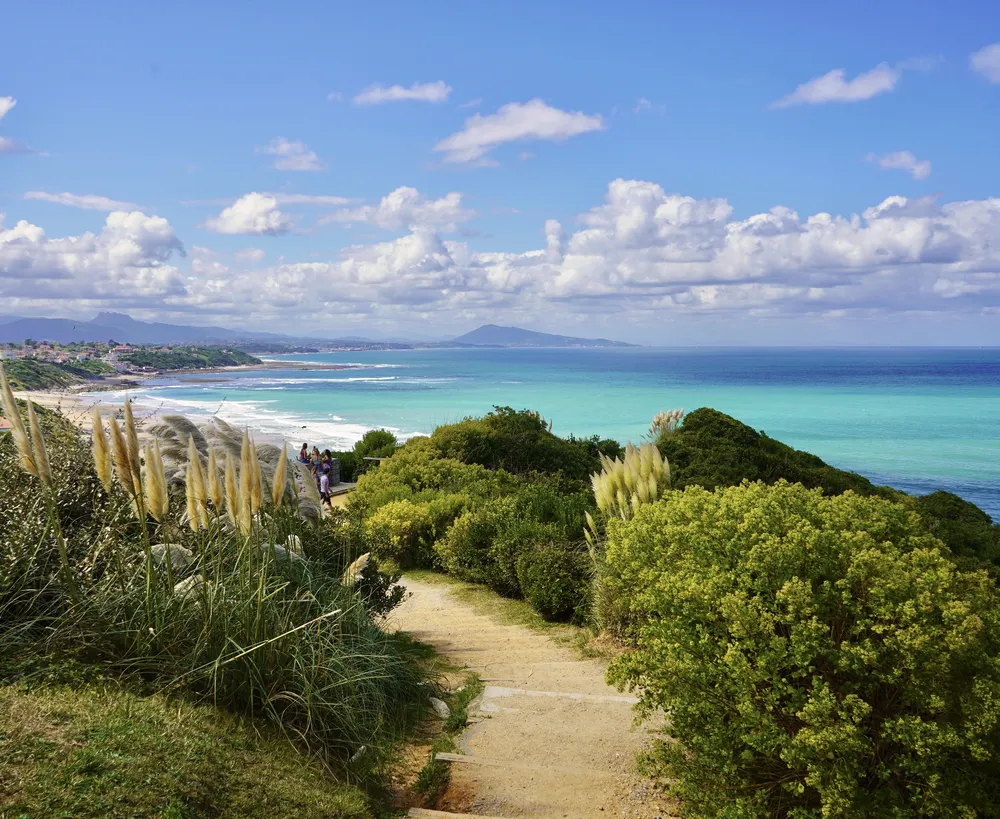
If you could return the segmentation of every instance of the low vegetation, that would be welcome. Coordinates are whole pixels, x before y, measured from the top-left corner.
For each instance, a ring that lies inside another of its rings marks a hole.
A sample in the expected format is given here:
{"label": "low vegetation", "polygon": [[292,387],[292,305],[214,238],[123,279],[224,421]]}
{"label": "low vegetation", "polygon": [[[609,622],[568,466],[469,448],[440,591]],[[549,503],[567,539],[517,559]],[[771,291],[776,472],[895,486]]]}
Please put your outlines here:
{"label": "low vegetation", "polygon": [[609,679],[640,691],[644,710],[661,709],[670,716],[670,738],[649,755],[650,770],[668,780],[691,816],[855,817],[859,816],[942,817],[992,815],[1000,804],[997,776],[1000,757],[1000,593],[986,572],[957,570],[942,543],[928,533],[920,517],[904,505],[851,492],[834,497],[781,481],[771,487],[759,482],[708,491],[694,485],[641,508],[630,521],[614,520],[609,524],[606,559],[615,569],[632,624],[633,649],[613,663]]}
{"label": "low vegetation", "polygon": [[366,819],[372,816],[369,800],[361,789],[340,782],[316,760],[303,756],[288,740],[261,721],[251,721],[209,704],[195,704],[183,698],[136,694],[111,680],[50,683],[24,682],[0,685],[0,816],[100,818],[116,816],[213,817],[268,819],[278,816],[345,819]]}
{"label": "low vegetation", "polygon": [[111,366],[99,361],[81,361],[60,363],[28,359],[6,362],[5,366],[12,388],[19,390],[46,390],[63,389],[115,372]]}
{"label": "low vegetation", "polygon": [[189,348],[179,348],[166,352],[143,349],[121,354],[121,360],[125,361],[137,368],[164,371],[183,369],[199,369],[219,367],[261,364],[259,359],[240,350],[206,346],[193,346]]}
{"label": "low vegetation", "polygon": [[[124,426],[97,418],[92,452],[60,415],[16,404],[4,381],[4,415],[14,422],[14,431],[0,438],[0,676],[42,697],[31,682],[44,667],[57,668],[70,662],[104,671],[131,697],[161,692],[191,703],[211,703],[236,719],[262,721],[268,733],[281,736],[341,780],[372,784],[380,779],[398,741],[426,705],[427,689],[410,645],[380,630],[377,620],[401,600],[402,592],[336,520],[321,519],[314,482],[302,478],[285,451],[255,444],[246,436],[218,421],[203,430],[176,416],[141,434],[127,405]],[[0,736],[0,753],[13,748]],[[19,799],[35,799],[21,787]]]}

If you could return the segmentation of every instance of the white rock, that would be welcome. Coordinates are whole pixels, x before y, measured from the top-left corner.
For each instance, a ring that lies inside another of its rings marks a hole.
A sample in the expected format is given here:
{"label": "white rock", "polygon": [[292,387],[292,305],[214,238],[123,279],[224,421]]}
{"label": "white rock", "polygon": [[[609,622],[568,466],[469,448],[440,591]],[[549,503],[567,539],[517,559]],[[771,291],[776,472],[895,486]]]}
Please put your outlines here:
{"label": "white rock", "polygon": [[443,700],[433,697],[431,697],[429,701],[434,712],[442,719],[447,719],[451,713],[449,706]]}

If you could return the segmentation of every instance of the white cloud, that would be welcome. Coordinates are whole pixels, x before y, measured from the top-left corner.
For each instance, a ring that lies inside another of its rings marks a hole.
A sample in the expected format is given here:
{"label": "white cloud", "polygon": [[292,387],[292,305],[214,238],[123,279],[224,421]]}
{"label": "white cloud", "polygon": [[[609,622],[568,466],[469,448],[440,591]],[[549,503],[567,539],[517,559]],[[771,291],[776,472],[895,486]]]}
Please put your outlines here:
{"label": "white cloud", "polygon": [[526,161],[533,158],[535,155],[533,152],[524,151],[519,153],[517,158],[522,161]]}
{"label": "white cloud", "polygon": [[266,193],[265,195],[272,198],[279,204],[319,205],[320,206],[338,206],[348,204],[353,200],[341,196],[325,195],[293,194],[285,193]]}
{"label": "white cloud", "polygon": [[16,99],[10,96],[6,96],[4,97],[0,97],[0,120],[2,120],[16,104]]}
{"label": "white cloud", "polygon": [[63,192],[54,194],[36,191],[26,192],[23,198],[31,200],[39,200],[86,210],[109,211],[130,211],[138,208],[137,204],[97,195],[80,195]]}
{"label": "white cloud", "polygon": [[325,167],[316,154],[308,149],[306,145],[300,141],[291,141],[283,137],[276,137],[267,146],[257,149],[259,153],[276,156],[273,166],[277,170],[298,171],[320,171]]}
{"label": "white cloud", "polygon": [[496,113],[485,116],[477,114],[466,120],[462,130],[448,137],[437,144],[433,150],[444,152],[446,162],[459,163],[496,164],[486,155],[498,146],[507,142],[534,140],[563,141],[573,136],[606,128],[601,115],[588,115],[581,112],[569,112],[548,106],[545,102],[537,98],[525,103],[509,103],[501,107]]}
{"label": "white cloud", "polygon": [[342,92],[336,91],[330,91],[327,96],[327,100],[333,102],[342,100],[344,96]]}
{"label": "white cloud", "polygon": [[930,175],[932,166],[930,160],[917,160],[914,154],[908,151],[898,151],[879,156],[869,153],[866,158],[868,162],[876,162],[882,169],[897,169],[904,170],[917,180],[924,180]]}
{"label": "white cloud", "polygon": [[405,101],[419,101],[435,103],[445,102],[452,91],[451,87],[442,81],[427,83],[415,83],[408,88],[399,85],[385,86],[378,84],[373,84],[354,97],[354,103],[360,105],[374,105],[388,102]]}
{"label": "white cloud", "polygon": [[363,222],[388,230],[429,228],[450,232],[456,231],[457,223],[476,217],[476,211],[462,207],[462,193],[452,192],[439,199],[428,199],[413,188],[404,186],[393,191],[381,199],[378,205],[367,205],[352,209],[341,210],[325,218],[321,222]]}
{"label": "white cloud", "polygon": [[478,107],[483,103],[483,98],[478,97],[470,100],[457,106],[459,109],[474,108]]}
{"label": "white cloud", "polygon": [[970,69],[986,77],[991,83],[1000,84],[1000,41],[987,46],[972,54],[969,59]]}
{"label": "white cloud", "polygon": [[254,192],[243,196],[230,206],[226,208],[216,217],[207,219],[201,227],[212,232],[223,234],[261,235],[280,235],[292,229],[292,222],[279,210],[277,199],[263,194]]}
{"label": "white cloud", "polygon": [[48,239],[42,228],[22,220],[7,230],[0,222],[0,295],[4,298],[40,298],[58,301],[68,299],[98,299],[109,305],[123,299],[156,300],[170,295],[177,296],[184,294],[184,281],[175,267],[168,263],[174,254],[183,255],[183,247],[167,220],[137,212],[115,212],[108,215],[100,234],[89,233],[58,239]]}
{"label": "white cloud", "polygon": [[[438,325],[491,320],[543,321],[556,315],[585,318],[593,326],[646,326],[651,336],[675,319],[705,317],[752,333],[747,320],[809,316],[840,317],[948,314],[956,327],[970,317],[1000,312],[1000,198],[942,203],[931,197],[890,197],[857,214],[801,214],[781,206],[737,220],[726,199],[699,199],[672,193],[649,181],[618,179],[609,184],[604,201],[579,215],[576,225],[551,219],[540,225],[538,248],[522,252],[473,250],[466,242],[442,239],[440,225],[462,208],[457,199],[414,219],[430,203],[448,203],[448,197],[429,201],[406,189],[364,212],[371,225],[421,225],[390,241],[351,246],[326,259],[286,259],[261,267],[265,257],[256,247],[230,256],[202,247],[192,248],[190,266],[180,275],[171,256],[182,249],[167,221],[139,214],[111,213],[102,233],[49,240],[40,228],[24,222],[0,233],[0,298],[15,308],[59,315],[96,307],[151,309],[256,327],[305,327],[301,320],[359,322],[386,327],[394,322],[433,322]],[[277,211],[276,201],[251,210],[256,214]]]}
{"label": "white cloud", "polygon": [[652,104],[649,100],[644,97],[640,97],[637,102],[633,110],[634,113],[639,113],[643,110],[646,110],[652,108]]}
{"label": "white cloud", "polygon": [[235,260],[242,263],[255,263],[259,262],[264,258],[266,254],[264,250],[259,248],[251,247],[237,251],[234,255]]}
{"label": "white cloud", "polygon": [[772,104],[771,108],[782,108],[802,104],[820,104],[832,102],[855,102],[869,99],[880,94],[892,91],[901,78],[902,69],[882,63],[869,71],[860,74],[851,80],[845,80],[845,69],[835,69],[798,86],[792,93]]}

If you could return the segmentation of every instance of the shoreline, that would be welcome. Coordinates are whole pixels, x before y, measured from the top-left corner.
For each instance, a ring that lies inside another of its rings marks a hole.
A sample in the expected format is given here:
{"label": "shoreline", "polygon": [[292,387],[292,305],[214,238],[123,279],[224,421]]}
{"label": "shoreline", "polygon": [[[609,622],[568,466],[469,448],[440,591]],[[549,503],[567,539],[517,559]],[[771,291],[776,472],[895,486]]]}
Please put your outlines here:
{"label": "shoreline", "polygon": [[[147,381],[177,377],[179,381],[198,382],[217,382],[225,380],[209,378],[214,374],[287,370],[306,371],[338,371],[360,369],[350,364],[272,360],[254,364],[111,375],[89,380],[63,388],[40,390],[15,390],[14,394],[19,399],[31,401],[39,406],[60,412],[83,434],[89,438],[93,429],[93,408],[98,407],[102,418],[117,417],[122,419],[126,394],[133,390],[141,390]],[[164,415],[182,415],[199,424],[207,420],[203,413],[193,413],[151,406],[147,403],[132,404],[138,427],[154,424]],[[287,444],[297,447],[300,442],[298,437],[293,438],[286,434],[249,426],[257,443]],[[317,438],[315,434],[305,432],[308,437]],[[204,379],[189,376],[206,375]],[[233,423],[238,428],[246,424]]]}

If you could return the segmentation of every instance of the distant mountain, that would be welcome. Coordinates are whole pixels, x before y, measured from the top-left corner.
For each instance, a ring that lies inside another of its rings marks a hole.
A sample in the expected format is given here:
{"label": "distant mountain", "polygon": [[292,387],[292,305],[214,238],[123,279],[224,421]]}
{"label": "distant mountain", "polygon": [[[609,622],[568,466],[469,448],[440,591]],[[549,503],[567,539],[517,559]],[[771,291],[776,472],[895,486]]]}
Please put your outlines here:
{"label": "distant mountain", "polygon": [[634,347],[638,345],[601,338],[593,339],[557,335],[527,330],[515,327],[507,327],[490,324],[480,327],[455,339],[454,342],[462,345],[516,347]]}
{"label": "distant mountain", "polygon": [[290,336],[247,331],[239,331],[218,327],[202,327],[138,321],[125,314],[109,312],[101,312],[91,321],[77,321],[70,319],[26,318],[0,319],[0,342],[23,342],[26,338],[62,343],[116,340],[121,343],[146,344],[203,343],[248,340],[288,340]]}

